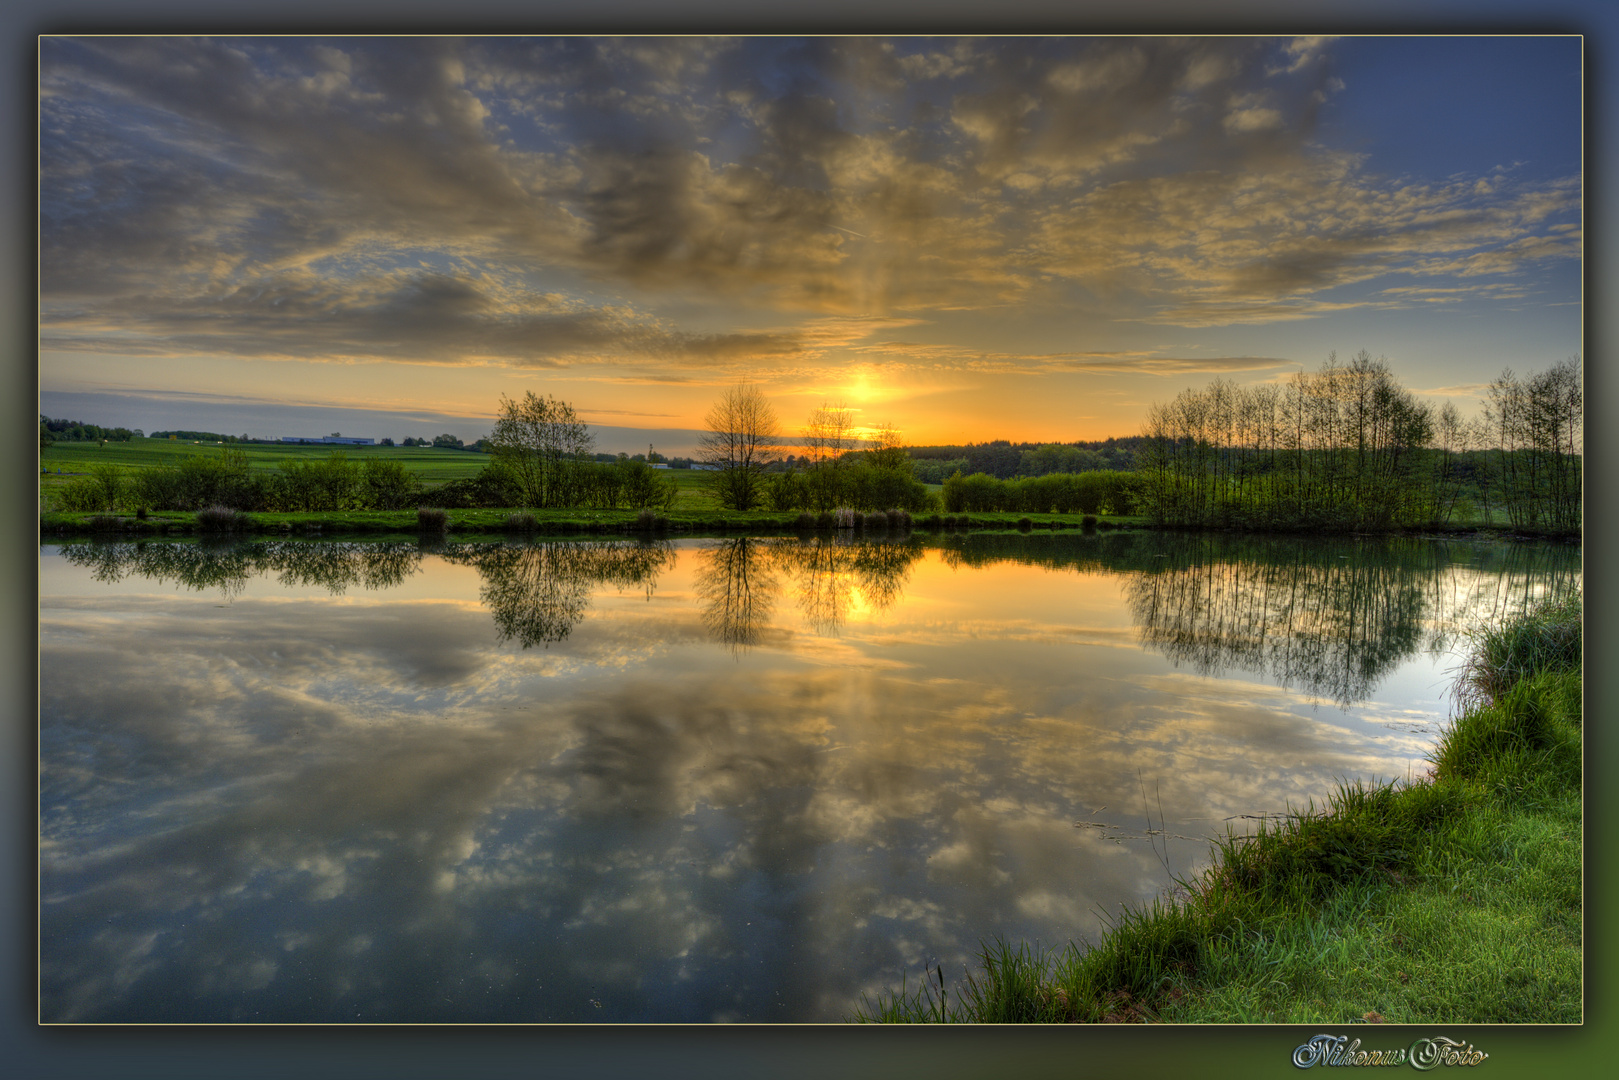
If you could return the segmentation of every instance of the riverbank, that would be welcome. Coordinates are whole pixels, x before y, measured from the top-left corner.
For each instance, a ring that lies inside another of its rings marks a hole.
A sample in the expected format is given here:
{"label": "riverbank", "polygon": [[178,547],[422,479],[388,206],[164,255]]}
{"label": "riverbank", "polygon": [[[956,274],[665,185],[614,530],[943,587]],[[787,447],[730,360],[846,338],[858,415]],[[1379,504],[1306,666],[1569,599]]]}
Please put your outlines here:
{"label": "riverbank", "polygon": [[[783,534],[836,529],[831,515],[760,511],[741,512],[704,509],[651,512],[631,510],[581,510],[462,509],[444,511],[444,525],[427,524],[430,533],[544,535],[677,533],[690,535]],[[416,509],[387,511],[340,511],[293,513],[245,512],[225,521],[209,520],[207,511],[149,511],[144,514],[107,512],[93,513],[51,511],[40,514],[40,538],[99,536],[134,537],[179,536],[231,533],[262,536],[422,534],[425,526]],[[1023,531],[1079,529],[1162,529],[1141,515],[1027,514],[1014,512],[948,513],[930,512],[909,515],[898,524],[886,515],[868,528],[862,514],[859,529],[864,533],[891,533],[897,529]],[[1502,525],[1470,525],[1447,529],[1412,529],[1377,535],[1498,540],[1560,540],[1578,542],[1579,537]]]}
{"label": "riverbank", "polygon": [[[411,511],[345,511],[302,513],[244,513],[224,520],[207,512],[150,511],[145,514],[47,512],[40,516],[41,537],[105,535],[114,536],[175,536],[233,533],[245,535],[319,535],[431,533],[544,535],[682,533],[687,534],[788,533],[838,529],[834,516],[798,512],[677,510],[673,511],[468,509],[442,511],[442,524]],[[854,528],[867,535],[912,529],[962,529],[1037,530],[1142,528],[1147,524],[1144,518],[1106,515],[986,513],[972,514],[925,513],[913,515],[856,515]]]}
{"label": "riverbank", "polygon": [[1581,612],[1577,596],[1476,634],[1457,690],[1461,714],[1436,746],[1429,775],[1409,784],[1344,787],[1319,811],[1309,807],[1275,827],[1217,842],[1211,867],[1152,904],[1126,910],[1096,946],[1043,954],[1001,942],[985,945],[979,970],[954,979],[936,968],[929,983],[869,1000],[852,1020],[890,1022],[1442,1023],[1580,1023],[1583,1009],[1582,963]]}

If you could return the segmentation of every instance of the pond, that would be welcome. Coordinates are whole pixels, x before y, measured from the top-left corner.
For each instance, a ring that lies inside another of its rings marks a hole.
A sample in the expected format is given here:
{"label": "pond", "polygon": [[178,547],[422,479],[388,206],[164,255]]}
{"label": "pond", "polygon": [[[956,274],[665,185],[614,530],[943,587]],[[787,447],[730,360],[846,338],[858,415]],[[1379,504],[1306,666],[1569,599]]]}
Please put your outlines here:
{"label": "pond", "polygon": [[830,1022],[936,964],[955,982],[985,940],[1055,945],[1096,939],[1121,903],[1143,903],[1207,862],[1209,839],[1325,798],[1340,780],[1417,778],[1446,715],[1454,650],[1465,628],[1581,583],[1578,547],[1423,540],[1237,538],[1156,533],[918,535],[868,542],[825,537],[427,544],[283,541],[211,546],[180,542],[45,544],[40,555],[40,1003],[45,1022]]}

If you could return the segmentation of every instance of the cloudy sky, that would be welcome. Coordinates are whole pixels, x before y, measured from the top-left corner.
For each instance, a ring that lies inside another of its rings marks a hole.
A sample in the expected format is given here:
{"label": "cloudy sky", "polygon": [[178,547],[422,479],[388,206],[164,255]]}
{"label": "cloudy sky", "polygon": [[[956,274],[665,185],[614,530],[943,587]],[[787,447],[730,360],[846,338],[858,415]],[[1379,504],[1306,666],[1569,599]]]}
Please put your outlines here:
{"label": "cloudy sky", "polygon": [[1506,367],[1535,372],[1581,352],[1582,46],[1579,38],[1048,38],[926,39],[108,38],[46,38],[40,43],[40,381],[43,411],[93,422],[281,434],[484,435],[500,396],[532,390],[571,401],[612,451],[644,445],[643,428],[673,451],[727,385],[758,382],[790,433],[822,402],[848,404],[863,424],[895,423],[914,444],[992,438],[1067,440],[1136,434],[1147,406],[1220,376],[1255,383],[1363,350],[1386,357],[1407,387],[1476,410],[1478,388]]}

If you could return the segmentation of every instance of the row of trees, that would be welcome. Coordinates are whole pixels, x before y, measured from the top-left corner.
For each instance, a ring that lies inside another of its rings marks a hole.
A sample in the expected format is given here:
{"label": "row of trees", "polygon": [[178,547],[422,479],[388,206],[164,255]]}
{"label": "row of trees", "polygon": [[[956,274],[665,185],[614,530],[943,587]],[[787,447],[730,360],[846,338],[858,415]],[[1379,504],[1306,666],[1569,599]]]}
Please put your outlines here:
{"label": "row of trees", "polygon": [[1572,360],[1522,380],[1509,369],[1489,386],[1482,422],[1495,449],[1485,471],[1493,475],[1498,499],[1513,525],[1569,531],[1579,529],[1582,518],[1583,450],[1583,390],[1578,365]]}
{"label": "row of trees", "polygon": [[40,413],[40,447],[42,451],[56,441],[73,442],[92,442],[123,441],[142,436],[140,429],[129,429],[121,427],[104,427],[75,420],[49,418]]}
{"label": "row of trees", "polygon": [[1576,529],[1580,518],[1580,434],[1583,418],[1577,365],[1572,361],[1524,382],[1507,372],[1492,387],[1484,416],[1468,423],[1450,403],[1436,410],[1400,386],[1383,359],[1373,360],[1364,350],[1346,365],[1331,356],[1318,372],[1297,374],[1286,384],[1241,388],[1223,379],[1151,408],[1138,454],[1143,510],[1161,523],[1198,526],[1385,528],[1447,524],[1461,509],[1503,507],[1514,524]]}
{"label": "row of trees", "polygon": [[1078,474],[1057,473],[1013,480],[1001,480],[982,473],[965,476],[958,472],[945,480],[943,488],[943,508],[948,512],[1098,513],[1131,514],[1136,511],[1141,485],[1135,474],[1115,471],[1092,471]]}
{"label": "row of trees", "polygon": [[844,506],[862,510],[927,508],[930,498],[925,486],[914,478],[911,459],[896,429],[884,425],[870,441],[856,438],[852,412],[845,407],[825,405],[812,411],[799,435],[804,452],[797,468],[766,475],[782,442],[776,413],[756,386],[743,382],[726,391],[705,418],[707,430],[700,438],[701,458],[711,471],[713,489],[721,504],[730,509],[748,510],[767,505],[777,511],[806,510],[825,511]]}
{"label": "row of trees", "polygon": [[[128,471],[111,464],[95,463],[86,475],[73,478],[56,493],[57,504],[63,510],[85,512],[146,509],[195,511],[217,506],[246,511],[303,512],[409,509],[420,505],[461,508],[539,505],[526,502],[521,476],[498,458],[475,477],[428,489],[417,474],[396,461],[372,457],[356,463],[337,450],[320,459],[283,461],[275,472],[252,472],[246,453],[227,447],[217,456],[192,455],[176,465]],[[609,466],[586,461],[572,478],[573,505],[602,509],[670,508],[677,492],[673,481],[640,462],[625,459]]]}

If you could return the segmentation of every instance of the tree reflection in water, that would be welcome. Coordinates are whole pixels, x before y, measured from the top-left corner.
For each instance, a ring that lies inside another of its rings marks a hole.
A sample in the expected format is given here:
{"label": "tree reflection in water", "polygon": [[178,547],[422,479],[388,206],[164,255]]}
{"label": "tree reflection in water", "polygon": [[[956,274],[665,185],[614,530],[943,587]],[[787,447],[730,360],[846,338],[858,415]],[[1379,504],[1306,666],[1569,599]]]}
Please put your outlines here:
{"label": "tree reflection in water", "polygon": [[760,643],[762,630],[768,625],[780,585],[779,579],[771,565],[770,553],[764,541],[747,537],[721,541],[718,545],[698,552],[698,563],[695,573],[695,590],[702,604],[702,619],[715,639],[737,653]]}
{"label": "tree reflection in water", "polygon": [[452,546],[441,553],[445,561],[475,567],[483,579],[479,598],[487,606],[503,640],[517,640],[523,648],[562,641],[584,617],[592,589],[601,585],[644,587],[650,597],[659,573],[675,562],[673,546],[667,541],[559,541],[518,544]]}
{"label": "tree reflection in water", "polygon": [[164,583],[172,580],[194,591],[218,587],[227,600],[240,595],[251,578],[274,572],[285,587],[317,586],[339,595],[352,585],[371,590],[394,588],[420,569],[420,554],[413,545],[404,543],[331,543],[298,540],[248,543],[96,542],[61,545],[61,554],[72,564],[89,567],[95,580],[109,584],[133,575]]}
{"label": "tree reflection in water", "polygon": [[1535,595],[1578,588],[1577,563],[1565,552],[1543,546],[1507,544],[1480,559],[1497,572],[1486,580],[1465,572],[1472,562],[1460,548],[1440,541],[1255,539],[1165,537],[1152,562],[1129,580],[1125,595],[1143,641],[1204,676],[1218,676],[1231,667],[1262,673],[1282,684],[1343,705],[1368,699],[1394,667],[1419,651],[1444,653],[1461,629],[1481,619],[1501,616],[1516,594],[1520,603],[1533,598],[1517,586],[1535,580]]}
{"label": "tree reflection in water", "polygon": [[773,542],[771,549],[776,564],[792,577],[797,606],[816,633],[836,637],[848,619],[855,589],[873,610],[885,610],[900,599],[912,566],[927,550],[916,537],[855,542],[847,538],[790,539]]}
{"label": "tree reflection in water", "polygon": [[[953,569],[1007,561],[1078,572],[1124,574],[1124,595],[1143,642],[1206,676],[1234,667],[1262,673],[1286,685],[1341,704],[1366,699],[1394,666],[1419,650],[1442,654],[1466,626],[1499,619],[1539,597],[1580,588],[1580,550],[1537,544],[1358,538],[1335,539],[1128,533],[1095,536],[985,534],[862,541],[831,537],[721,540],[698,550],[695,577],[704,621],[715,639],[737,652],[761,644],[785,578],[798,608],[814,632],[835,637],[848,621],[856,600],[879,612],[900,601],[913,564],[932,546]],[[567,541],[485,544],[334,543],[293,540],[252,543],[92,542],[61,545],[61,555],[106,584],[134,575],[238,597],[252,577],[274,572],[284,586],[388,589],[418,572],[425,552],[477,569],[483,580],[480,594],[503,638],[526,647],[560,641],[586,616],[592,590],[600,585],[655,587],[658,575],[677,561],[669,541]]]}

